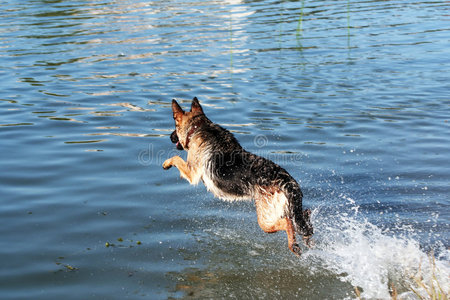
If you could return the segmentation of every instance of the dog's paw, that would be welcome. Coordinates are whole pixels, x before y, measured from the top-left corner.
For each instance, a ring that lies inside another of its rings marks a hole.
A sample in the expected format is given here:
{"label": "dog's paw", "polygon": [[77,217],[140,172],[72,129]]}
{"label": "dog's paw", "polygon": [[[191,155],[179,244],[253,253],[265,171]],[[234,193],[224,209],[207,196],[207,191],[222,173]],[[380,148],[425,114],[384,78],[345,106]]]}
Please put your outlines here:
{"label": "dog's paw", "polygon": [[171,168],[172,166],[171,162],[170,160],[166,160],[163,164],[163,166],[162,164],[163,169],[167,170]]}
{"label": "dog's paw", "polygon": [[302,252],[300,246],[296,243],[294,244],[293,244],[290,250],[297,256],[300,257]]}

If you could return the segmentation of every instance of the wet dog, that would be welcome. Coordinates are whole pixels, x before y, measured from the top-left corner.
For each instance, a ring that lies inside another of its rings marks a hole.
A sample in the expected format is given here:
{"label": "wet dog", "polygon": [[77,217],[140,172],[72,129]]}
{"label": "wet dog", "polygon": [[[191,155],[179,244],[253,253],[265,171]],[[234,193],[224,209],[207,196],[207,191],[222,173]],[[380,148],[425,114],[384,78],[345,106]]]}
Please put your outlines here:
{"label": "wet dog", "polygon": [[214,123],[207,118],[197,98],[194,98],[189,112],[183,110],[174,99],[172,103],[173,117],[175,121],[175,130],[171,135],[171,141],[176,144],[176,149],[188,151],[186,162],[179,156],[170,157],[163,164],[163,168],[168,169],[174,166],[178,168],[181,177],[186,179],[192,184],[197,184],[201,179],[209,191],[217,197],[227,200],[254,199],[256,208],[258,223],[262,230],[268,233],[272,233],[283,230],[287,233],[289,249],[297,255],[301,255],[301,250],[296,241],[296,234],[302,235],[308,245],[309,237],[314,233],[310,219],[310,209],[302,210],[302,193],[299,185],[293,177],[283,168],[269,160],[246,151],[241,146],[231,132]]}

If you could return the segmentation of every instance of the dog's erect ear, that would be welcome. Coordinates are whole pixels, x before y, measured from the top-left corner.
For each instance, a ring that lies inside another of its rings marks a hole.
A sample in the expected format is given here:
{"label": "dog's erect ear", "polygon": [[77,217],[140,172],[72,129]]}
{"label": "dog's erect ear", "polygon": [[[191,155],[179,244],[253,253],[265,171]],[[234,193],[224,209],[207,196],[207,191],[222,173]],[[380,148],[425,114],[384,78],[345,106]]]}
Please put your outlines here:
{"label": "dog's erect ear", "polygon": [[179,118],[184,112],[182,108],[179,105],[175,99],[172,100],[172,105],[173,115],[174,119]]}
{"label": "dog's erect ear", "polygon": [[202,114],[204,114],[203,110],[197,98],[198,97],[194,97],[192,101],[191,108],[191,112]]}

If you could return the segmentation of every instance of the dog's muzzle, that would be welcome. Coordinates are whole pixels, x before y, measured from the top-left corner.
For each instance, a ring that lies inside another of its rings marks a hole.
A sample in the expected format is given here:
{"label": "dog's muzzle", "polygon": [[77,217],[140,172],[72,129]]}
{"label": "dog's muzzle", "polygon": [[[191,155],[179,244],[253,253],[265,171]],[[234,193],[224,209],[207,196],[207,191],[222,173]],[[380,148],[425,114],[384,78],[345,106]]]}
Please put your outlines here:
{"label": "dog's muzzle", "polygon": [[172,143],[176,144],[176,148],[179,150],[183,150],[183,147],[179,141],[178,137],[176,133],[176,129],[175,131],[173,131],[170,137]]}

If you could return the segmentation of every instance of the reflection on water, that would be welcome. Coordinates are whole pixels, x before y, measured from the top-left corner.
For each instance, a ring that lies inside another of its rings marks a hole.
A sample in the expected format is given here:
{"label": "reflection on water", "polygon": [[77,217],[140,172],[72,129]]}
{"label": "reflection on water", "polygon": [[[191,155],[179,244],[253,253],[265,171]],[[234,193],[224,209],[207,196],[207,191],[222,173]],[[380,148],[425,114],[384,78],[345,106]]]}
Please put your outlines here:
{"label": "reflection on water", "polygon": [[[268,2],[232,0],[228,1],[32,1],[3,3],[0,9],[0,68],[2,76],[0,98],[0,192],[0,236],[0,298],[130,298],[294,298],[346,299],[356,297],[356,289],[363,298],[388,299],[396,288],[400,299],[413,298],[412,284],[420,295],[426,295],[413,279],[420,275],[428,286],[436,278],[445,289],[449,271],[449,144],[448,26],[445,21],[445,2],[370,1],[366,2],[288,1]],[[175,149],[168,138],[173,129],[170,100],[176,97],[183,106],[188,106],[193,96],[198,96],[210,118],[232,131],[246,149],[277,161],[299,180],[305,195],[304,205],[313,209],[316,246],[297,259],[286,250],[284,234],[266,235],[259,229],[252,203],[225,203],[213,198],[203,187],[193,187],[178,178],[177,172],[163,172],[161,162],[172,155],[185,155]],[[437,275],[427,253],[434,253]],[[67,292],[76,287],[76,295]]]}

